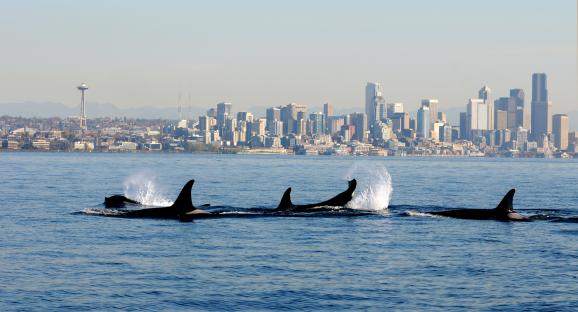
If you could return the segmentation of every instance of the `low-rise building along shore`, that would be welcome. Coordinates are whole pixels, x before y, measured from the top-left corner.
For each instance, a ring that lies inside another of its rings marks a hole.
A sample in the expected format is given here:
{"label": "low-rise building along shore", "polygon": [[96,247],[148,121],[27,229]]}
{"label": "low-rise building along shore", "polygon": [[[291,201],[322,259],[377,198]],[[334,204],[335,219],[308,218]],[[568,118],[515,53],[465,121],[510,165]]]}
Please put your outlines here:
{"label": "low-rise building along shore", "polygon": [[[279,129],[282,125],[277,124],[278,128],[271,131],[265,129],[266,118],[229,122],[229,128],[219,132],[216,119],[195,121],[181,120],[106,118],[87,119],[87,129],[80,129],[77,118],[27,118],[4,116],[0,117],[0,152],[16,151],[59,152],[90,152],[157,153],[161,152],[176,153],[231,153],[251,155],[289,155],[330,155],[339,156],[348,155],[390,157],[399,156],[454,157],[508,157],[571,158],[577,156],[578,136],[576,132],[569,133],[567,149],[563,150],[558,149],[545,136],[542,142],[525,141],[521,143],[514,139],[497,141],[490,136],[501,137],[497,131],[484,133],[472,140],[461,139],[457,136],[443,139],[417,137],[412,129],[391,129],[386,120],[381,126],[378,137],[373,137],[369,130],[361,136],[352,135],[356,126],[342,126],[331,131],[324,125],[315,125],[315,122],[322,123],[323,117],[311,114],[317,121],[308,120],[300,121],[302,129],[299,134],[292,132],[286,135]],[[347,115],[338,118],[348,119]],[[204,128],[199,121],[204,122]],[[338,116],[331,116],[334,120]]]}

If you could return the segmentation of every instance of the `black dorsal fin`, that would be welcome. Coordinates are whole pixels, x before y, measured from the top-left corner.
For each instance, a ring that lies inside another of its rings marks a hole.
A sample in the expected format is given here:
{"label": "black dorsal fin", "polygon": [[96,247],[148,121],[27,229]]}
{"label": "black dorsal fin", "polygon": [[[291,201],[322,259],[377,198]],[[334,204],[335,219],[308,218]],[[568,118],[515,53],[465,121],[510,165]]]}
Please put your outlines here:
{"label": "black dorsal fin", "polygon": [[511,189],[503,198],[499,204],[495,209],[495,210],[503,212],[508,213],[513,211],[513,198],[515,193],[515,189]]}
{"label": "black dorsal fin", "polygon": [[197,209],[193,206],[192,202],[191,193],[192,187],[194,183],[194,180],[189,180],[184,186],[181,191],[179,195],[171,207],[171,208],[175,208],[181,211],[191,211]]}
{"label": "black dorsal fin", "polygon": [[357,183],[356,179],[351,179],[353,180],[348,181],[348,189],[347,191],[351,193],[353,193],[355,191],[357,184]]}
{"label": "black dorsal fin", "polygon": [[277,208],[279,210],[287,210],[292,208],[293,206],[292,202],[291,201],[291,188],[289,187],[284,193],[280,202]]}

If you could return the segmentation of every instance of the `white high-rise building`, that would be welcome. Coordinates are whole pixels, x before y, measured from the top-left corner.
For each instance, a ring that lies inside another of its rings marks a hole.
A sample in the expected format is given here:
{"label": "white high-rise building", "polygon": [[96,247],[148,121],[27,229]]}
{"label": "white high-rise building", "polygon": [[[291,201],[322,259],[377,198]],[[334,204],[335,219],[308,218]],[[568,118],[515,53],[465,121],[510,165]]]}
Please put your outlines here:
{"label": "white high-rise building", "polygon": [[487,110],[486,115],[487,125],[485,129],[489,130],[493,130],[494,128],[494,106],[492,96],[492,92],[490,88],[486,85],[484,85],[479,91],[479,99],[483,100],[486,105]]}
{"label": "white high-rise building", "polygon": [[436,99],[422,99],[421,102],[421,107],[425,106],[429,108],[430,116],[429,120],[430,124],[430,130],[434,130],[434,128],[433,124],[437,121],[438,117],[438,109],[439,101]]}
{"label": "white high-rise building", "polygon": [[368,82],[366,86],[365,93],[365,109],[367,120],[368,125],[373,125],[375,121],[379,120],[379,106],[384,103],[381,87],[379,83]]}
{"label": "white high-rise building", "polygon": [[487,109],[488,105],[486,104],[484,100],[471,98],[468,102],[467,107],[467,131],[474,130],[488,130]]}

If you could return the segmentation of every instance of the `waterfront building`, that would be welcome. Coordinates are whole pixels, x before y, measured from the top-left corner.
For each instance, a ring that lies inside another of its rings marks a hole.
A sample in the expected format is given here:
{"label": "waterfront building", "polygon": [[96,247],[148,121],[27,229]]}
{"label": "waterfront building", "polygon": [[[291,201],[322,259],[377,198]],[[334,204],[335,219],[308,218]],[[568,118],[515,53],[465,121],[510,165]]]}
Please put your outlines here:
{"label": "waterfront building", "polygon": [[514,136],[517,142],[518,148],[518,149],[522,151],[526,151],[527,150],[528,136],[528,130],[524,128],[519,126],[516,130]]}

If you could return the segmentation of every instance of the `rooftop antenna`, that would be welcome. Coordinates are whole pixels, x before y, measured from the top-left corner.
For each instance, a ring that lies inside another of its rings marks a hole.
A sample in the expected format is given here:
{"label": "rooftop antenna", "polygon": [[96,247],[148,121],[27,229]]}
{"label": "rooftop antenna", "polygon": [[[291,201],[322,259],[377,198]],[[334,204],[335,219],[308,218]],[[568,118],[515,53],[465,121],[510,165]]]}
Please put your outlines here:
{"label": "rooftop antenna", "polygon": [[178,97],[178,114],[179,120],[182,120],[182,112],[181,97],[181,93],[179,90]]}
{"label": "rooftop antenna", "polygon": [[188,97],[188,117],[187,115],[188,120],[191,120],[191,115],[192,99],[191,93],[189,90]]}

